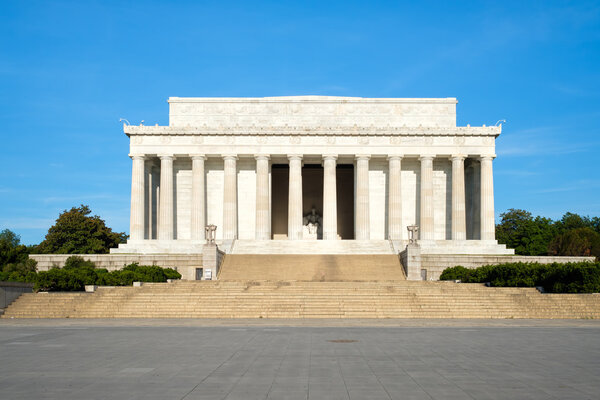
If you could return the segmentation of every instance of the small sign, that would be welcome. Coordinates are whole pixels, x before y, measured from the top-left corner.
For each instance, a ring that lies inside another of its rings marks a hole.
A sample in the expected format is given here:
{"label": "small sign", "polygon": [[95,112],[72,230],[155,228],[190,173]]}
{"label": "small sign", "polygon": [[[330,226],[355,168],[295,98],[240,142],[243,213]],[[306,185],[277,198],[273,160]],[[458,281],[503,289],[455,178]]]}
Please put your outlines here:
{"label": "small sign", "polygon": [[206,269],[204,272],[204,279],[207,280],[212,280],[212,270],[210,269]]}

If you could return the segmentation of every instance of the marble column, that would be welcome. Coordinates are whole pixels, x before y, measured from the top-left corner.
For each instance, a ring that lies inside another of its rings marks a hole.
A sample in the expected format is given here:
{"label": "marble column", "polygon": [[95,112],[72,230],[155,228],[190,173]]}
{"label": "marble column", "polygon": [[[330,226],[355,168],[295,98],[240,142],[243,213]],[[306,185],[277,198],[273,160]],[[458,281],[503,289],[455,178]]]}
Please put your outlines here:
{"label": "marble column", "polygon": [[174,204],[173,181],[173,163],[174,157],[171,155],[161,155],[159,157],[161,161],[160,182],[160,200],[159,223],[159,229],[158,240],[174,240]]}
{"label": "marble column", "polygon": [[194,241],[201,241],[205,240],[205,163],[206,157],[203,155],[191,155],[192,163],[192,183],[191,206],[191,239]]}
{"label": "marble column", "polygon": [[237,157],[234,155],[224,155],[224,186],[223,209],[223,240],[233,240],[237,238],[237,168],[236,163]]}
{"label": "marble column", "polygon": [[270,202],[269,187],[269,155],[255,155],[256,163],[256,215],[255,236],[256,240],[271,240]]}
{"label": "marble column", "polygon": [[370,156],[366,155],[357,155],[356,158],[356,204],[355,227],[355,240],[370,240],[370,233],[369,190],[369,162]]}
{"label": "marble column", "polygon": [[302,156],[298,155],[289,155],[289,187],[288,210],[288,240],[299,240],[303,238],[303,214],[302,173]]}
{"label": "marble column", "polygon": [[388,159],[389,163],[388,184],[388,238],[391,240],[399,241],[403,239],[402,219],[402,206],[401,183],[401,164],[402,156],[389,156]]}
{"label": "marble column", "polygon": [[493,174],[492,163],[494,156],[490,155],[480,156],[481,174],[481,185],[480,189],[481,195],[481,203],[480,207],[481,213],[480,223],[481,225],[481,240],[486,240],[491,241],[495,240],[494,202],[493,179]]}
{"label": "marble column", "polygon": [[130,236],[131,240],[143,240],[145,231],[145,157],[142,155],[132,155],[132,175],[131,198],[130,223]]}
{"label": "marble column", "polygon": [[430,155],[424,155],[419,158],[421,165],[421,182],[420,205],[420,221],[419,225],[420,237],[421,240],[429,241],[434,240],[434,216],[433,193],[433,161],[434,157]]}
{"label": "marble column", "polygon": [[336,171],[336,164],[337,156],[333,155],[324,155],[323,158],[324,176],[323,183],[323,240],[337,240],[337,194]]}
{"label": "marble column", "polygon": [[466,217],[465,194],[465,175],[464,166],[465,156],[461,155],[455,155],[451,156],[452,166],[452,240],[466,240]]}
{"label": "marble column", "polygon": [[156,239],[153,227],[156,225],[155,205],[157,202],[155,196],[155,187],[157,186],[154,181],[153,166],[151,162],[147,162],[145,175],[146,179],[145,184],[145,200],[147,207],[145,211],[146,216],[145,217],[146,224],[145,229],[145,239]]}

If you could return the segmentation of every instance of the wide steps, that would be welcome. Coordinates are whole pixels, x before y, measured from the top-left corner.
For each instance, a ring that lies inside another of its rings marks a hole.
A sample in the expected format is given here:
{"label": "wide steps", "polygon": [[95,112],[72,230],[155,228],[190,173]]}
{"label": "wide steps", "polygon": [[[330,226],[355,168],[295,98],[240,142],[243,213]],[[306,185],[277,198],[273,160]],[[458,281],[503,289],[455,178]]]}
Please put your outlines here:
{"label": "wide steps", "polygon": [[388,240],[236,240],[231,250],[230,254],[251,254],[274,255],[287,255],[291,254],[302,255],[338,255],[395,254]]}
{"label": "wide steps", "polygon": [[[357,255],[339,254],[289,254],[229,254],[225,256],[219,275],[219,281],[251,281],[258,278],[271,282],[286,281],[341,282],[366,280],[375,281],[401,281],[406,279],[398,256],[393,254],[361,254]],[[388,242],[383,242],[389,246]]]}
{"label": "wide steps", "polygon": [[447,282],[374,281],[354,282],[250,281],[213,281],[197,282],[179,281],[168,284],[146,284],[141,287],[102,288],[93,293],[40,293],[24,294],[7,309],[3,318],[600,318],[600,296],[592,294],[542,294],[531,288],[490,288],[477,284],[458,284]]}

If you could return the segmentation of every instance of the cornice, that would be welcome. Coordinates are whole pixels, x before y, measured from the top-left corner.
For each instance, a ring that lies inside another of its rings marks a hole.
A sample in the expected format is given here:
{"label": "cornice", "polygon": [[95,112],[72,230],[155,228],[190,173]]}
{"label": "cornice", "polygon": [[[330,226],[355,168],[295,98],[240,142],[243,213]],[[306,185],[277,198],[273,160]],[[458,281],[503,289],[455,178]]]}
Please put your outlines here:
{"label": "cornice", "polygon": [[280,103],[291,104],[295,103],[328,104],[345,104],[350,103],[355,104],[457,104],[458,100],[454,97],[442,98],[373,98],[351,97],[327,96],[312,96],[290,96],[268,97],[242,98],[212,97],[170,97],[167,103],[228,103],[237,104],[244,103],[248,104],[267,103]]}
{"label": "cornice", "polygon": [[228,127],[224,126],[179,127],[165,126],[142,126],[124,125],[124,133],[130,136],[220,136],[490,136],[497,137],[501,132],[501,126],[465,127],[361,127],[357,126],[349,127],[321,127],[283,126],[279,127],[245,126]]}

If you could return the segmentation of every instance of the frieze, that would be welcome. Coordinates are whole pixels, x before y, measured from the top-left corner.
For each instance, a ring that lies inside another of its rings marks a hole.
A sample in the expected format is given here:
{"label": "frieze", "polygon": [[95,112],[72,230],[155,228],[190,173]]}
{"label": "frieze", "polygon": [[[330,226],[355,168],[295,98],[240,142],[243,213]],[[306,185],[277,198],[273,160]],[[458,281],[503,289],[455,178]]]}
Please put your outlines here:
{"label": "frieze", "polygon": [[318,127],[292,126],[259,126],[255,125],[227,127],[223,126],[190,126],[182,127],[160,126],[142,126],[124,125],[124,131],[129,137],[138,135],[149,136],[155,135],[168,136],[224,135],[243,136],[255,136],[260,135],[283,136],[393,136],[486,136],[492,139],[501,134],[501,126],[477,127],[389,127],[385,126],[361,127],[355,125],[347,127]]}

